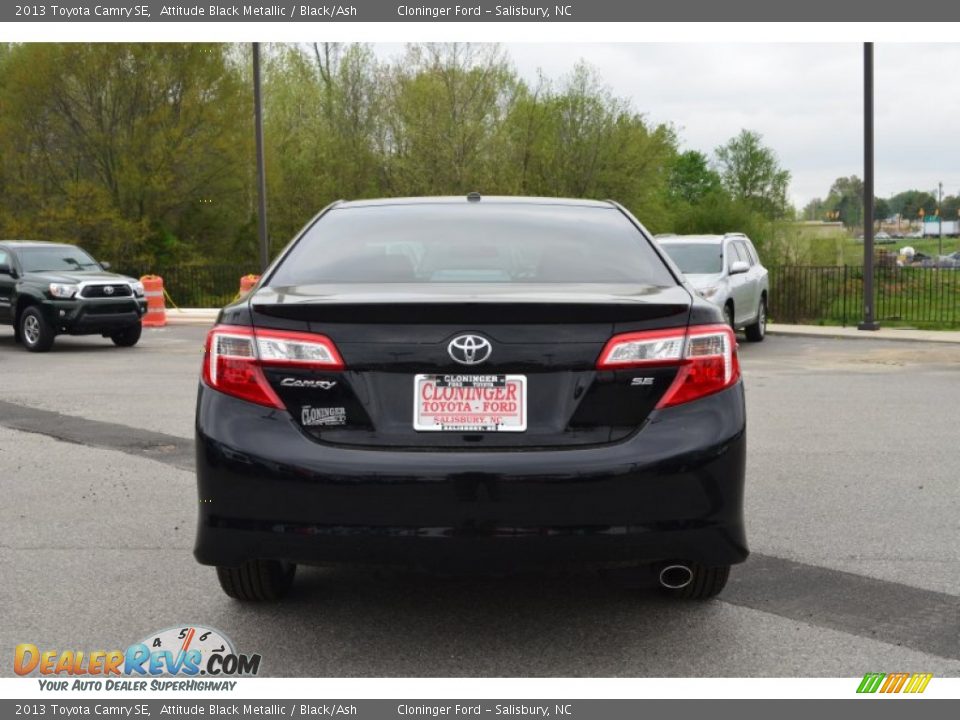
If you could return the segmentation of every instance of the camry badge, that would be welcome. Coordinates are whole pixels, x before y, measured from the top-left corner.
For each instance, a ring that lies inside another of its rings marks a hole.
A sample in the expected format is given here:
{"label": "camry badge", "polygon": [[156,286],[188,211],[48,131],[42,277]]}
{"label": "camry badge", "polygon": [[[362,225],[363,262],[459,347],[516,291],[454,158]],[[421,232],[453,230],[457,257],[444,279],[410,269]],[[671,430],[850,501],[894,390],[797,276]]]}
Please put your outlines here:
{"label": "camry badge", "polygon": [[285,387],[310,388],[328,390],[334,387],[338,383],[334,380],[318,380],[304,379],[289,377],[281,379],[281,385]]}
{"label": "camry badge", "polygon": [[488,359],[492,352],[492,345],[488,340],[480,336],[467,334],[456,337],[450,342],[447,349],[450,356],[455,362],[466,365],[473,365],[481,363]]}

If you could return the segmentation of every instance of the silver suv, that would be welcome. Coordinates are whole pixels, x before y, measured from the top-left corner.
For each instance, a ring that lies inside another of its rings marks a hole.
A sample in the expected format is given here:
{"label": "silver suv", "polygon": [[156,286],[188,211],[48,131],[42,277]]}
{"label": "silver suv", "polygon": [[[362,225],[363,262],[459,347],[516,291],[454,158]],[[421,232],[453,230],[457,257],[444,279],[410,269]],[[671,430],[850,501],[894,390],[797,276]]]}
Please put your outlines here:
{"label": "silver suv", "polygon": [[766,330],[768,287],[768,273],[761,263],[755,248],[747,236],[741,233],[729,233],[725,235],[656,235],[658,242],[701,296],[719,306],[723,311],[728,323],[735,329],[743,328],[749,341],[763,341]]}

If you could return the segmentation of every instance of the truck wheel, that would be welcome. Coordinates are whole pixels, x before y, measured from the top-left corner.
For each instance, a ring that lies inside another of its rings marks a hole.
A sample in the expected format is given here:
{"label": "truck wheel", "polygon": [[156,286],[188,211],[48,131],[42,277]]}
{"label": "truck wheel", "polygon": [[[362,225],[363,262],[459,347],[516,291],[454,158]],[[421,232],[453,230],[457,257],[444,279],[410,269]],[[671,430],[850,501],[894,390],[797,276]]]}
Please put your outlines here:
{"label": "truck wheel", "polygon": [[114,344],[120,347],[131,347],[137,344],[141,336],[142,330],[142,324],[138,323],[118,332],[111,334],[110,337]]}
{"label": "truck wheel", "polygon": [[53,344],[55,337],[54,329],[49,325],[38,308],[29,306],[21,315],[19,325],[19,334],[24,347],[31,352],[44,352],[49,351]]}
{"label": "truck wheel", "polygon": [[766,299],[761,299],[760,304],[758,308],[756,322],[745,327],[745,331],[747,340],[753,342],[759,342],[764,340],[766,331],[767,316]]}
{"label": "truck wheel", "polygon": [[229,596],[237,600],[257,602],[280,600],[286,595],[292,584],[296,569],[296,564],[272,560],[251,560],[238,567],[217,567],[217,576],[222,589]]}

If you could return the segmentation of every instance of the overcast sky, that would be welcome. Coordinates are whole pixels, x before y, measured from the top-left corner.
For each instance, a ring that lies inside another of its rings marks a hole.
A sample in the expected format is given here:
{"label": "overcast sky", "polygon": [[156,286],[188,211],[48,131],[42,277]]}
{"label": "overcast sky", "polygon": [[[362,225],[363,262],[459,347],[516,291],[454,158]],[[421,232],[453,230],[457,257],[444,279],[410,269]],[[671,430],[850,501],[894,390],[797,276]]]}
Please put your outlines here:
{"label": "overcast sky", "polygon": [[[507,51],[521,76],[534,79],[539,66],[550,79],[562,78],[581,57],[594,66],[616,95],[627,98],[653,122],[670,122],[678,128],[682,146],[712,154],[712,150],[745,127],[760,132],[792,175],[791,198],[799,207],[814,197],[824,197],[835,177],[854,174],[862,177],[862,44],[583,44],[506,44]],[[882,198],[906,189],[932,190],[943,180],[945,194],[960,193],[960,44],[880,44],[875,47],[876,99],[876,193]],[[403,46],[379,46],[379,54],[394,56]]]}

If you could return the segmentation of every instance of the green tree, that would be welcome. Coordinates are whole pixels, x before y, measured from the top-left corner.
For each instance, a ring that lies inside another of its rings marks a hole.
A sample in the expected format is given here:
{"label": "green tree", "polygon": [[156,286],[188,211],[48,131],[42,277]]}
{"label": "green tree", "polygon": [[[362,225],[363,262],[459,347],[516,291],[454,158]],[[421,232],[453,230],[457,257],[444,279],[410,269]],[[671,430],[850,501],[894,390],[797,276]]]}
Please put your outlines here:
{"label": "green tree", "polygon": [[385,177],[390,194],[464,194],[474,190],[489,192],[497,171],[499,130],[512,104],[517,80],[500,45],[452,44],[410,45],[402,61],[389,69],[386,90],[389,103],[385,113],[384,152]]}
{"label": "green tree", "polygon": [[509,136],[521,140],[510,152],[514,170],[520,172],[520,186],[529,194],[618,199],[653,227],[666,227],[670,220],[666,200],[666,166],[676,153],[676,137],[667,125],[651,125],[625,101],[612,95],[593,69],[581,62],[556,90],[541,80],[533,92],[521,84],[506,122],[514,127]]}
{"label": "green tree", "polygon": [[932,215],[937,205],[937,198],[929,192],[917,190],[908,190],[899,193],[889,198],[889,209],[894,214],[900,214],[903,219],[908,221],[919,220],[920,209],[927,215]]}
{"label": "green tree", "polygon": [[817,197],[810,200],[803,208],[800,212],[801,219],[807,221],[821,221],[832,220],[827,215],[828,210],[824,202],[821,198]]}
{"label": "green tree", "polygon": [[941,206],[941,214],[944,220],[956,220],[960,219],[960,195],[948,196],[950,195],[944,197]]}
{"label": "green tree", "polygon": [[745,129],[738,135],[716,149],[715,154],[724,187],[734,199],[746,202],[770,219],[784,217],[788,212],[787,191],[790,178],[790,172],[781,168],[775,152],[762,144],[762,137],[759,133]]}
{"label": "green tree", "polygon": [[[591,67],[581,61],[566,78],[521,80],[499,44],[412,44],[396,61],[379,59],[368,44],[271,44],[264,47],[264,119],[269,231],[275,251],[323,206],[339,198],[466,193],[543,195],[617,199],[653,230],[747,231],[761,244],[770,218],[786,215],[786,174],[756,134],[745,132],[717,151],[718,173],[697,150],[681,151],[671,125],[651,123],[629,100],[615,96]],[[256,262],[256,189],[253,144],[250,47],[246,45],[120,44],[0,45],[0,234],[74,241],[120,265],[223,261]]]}
{"label": "green tree", "polygon": [[229,46],[207,44],[91,44],[22,44],[9,48],[2,62],[3,103],[0,109],[0,140],[5,149],[2,169],[5,189],[2,234],[73,241],[118,263],[132,263],[156,259],[181,260],[231,249],[239,225],[245,221],[245,185],[240,172],[251,134],[236,120],[248,115],[238,74],[229,58]]}
{"label": "green tree", "polygon": [[893,215],[890,209],[890,205],[888,200],[883,198],[874,198],[874,219],[878,222],[885,220]]}
{"label": "green tree", "polygon": [[668,171],[668,192],[671,201],[693,204],[698,202],[708,195],[719,191],[722,185],[720,175],[709,167],[709,161],[706,155],[698,151],[690,150],[678,154],[670,164]]}
{"label": "green tree", "polygon": [[848,228],[863,227],[863,183],[861,179],[855,176],[837,178],[831,186],[825,204],[828,211],[838,212],[840,221]]}

